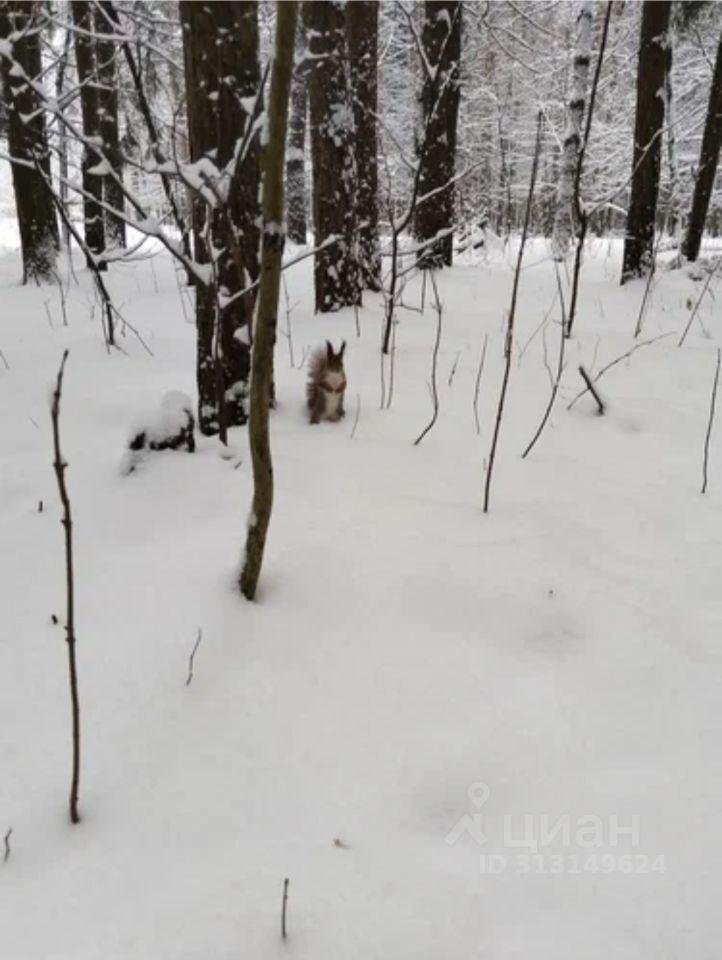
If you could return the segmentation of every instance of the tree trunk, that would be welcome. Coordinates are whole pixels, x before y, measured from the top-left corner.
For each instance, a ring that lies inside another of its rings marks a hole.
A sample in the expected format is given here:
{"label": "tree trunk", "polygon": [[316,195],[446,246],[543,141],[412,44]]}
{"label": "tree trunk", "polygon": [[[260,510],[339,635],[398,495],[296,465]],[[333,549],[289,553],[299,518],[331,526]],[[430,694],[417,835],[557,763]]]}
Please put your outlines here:
{"label": "tree trunk", "polygon": [[286,172],[287,214],[288,237],[294,243],[305,244],[307,240],[306,189],[305,176],[305,138],[306,130],[308,69],[307,62],[304,58],[306,50],[306,38],[302,23],[299,21],[297,25],[295,68],[292,80]]}
{"label": "tree trunk", "polygon": [[348,63],[345,28],[345,4],[337,0],[306,0],[303,5],[304,22],[307,30],[311,62],[309,72],[309,93],[313,188],[314,241],[317,247],[333,235],[336,241],[316,253],[314,266],[316,312],[326,312],[361,303],[361,289],[357,260],[355,228],[355,202],[356,174],[354,158],[354,124],[347,71]]}
{"label": "tree trunk", "polygon": [[254,488],[253,504],[249,520],[244,561],[239,584],[242,593],[249,601],[254,598],[261,568],[265,543],[273,502],[273,472],[269,436],[269,403],[273,374],[273,361],[283,249],[284,189],[283,178],[289,97],[293,67],[294,39],[297,15],[297,3],[287,0],[277,4],[277,18],[274,61],[268,110],[268,138],[263,160],[263,242],[262,265],[255,339],[252,362],[251,401],[249,436],[253,466]]}
{"label": "tree trunk", "polygon": [[[0,3],[0,38],[4,41],[17,31],[21,38],[12,41],[12,48],[3,46],[0,55],[3,82],[8,108],[8,125],[7,134],[9,154],[21,162],[11,164],[23,263],[23,283],[33,280],[38,283],[53,279],[59,238],[54,205],[46,183],[50,183],[50,163],[44,114],[40,109],[38,96],[13,69],[13,61],[19,66],[23,74],[40,82],[42,73],[40,35],[30,28],[43,13],[42,7],[26,0],[11,0]],[[23,165],[27,163],[38,164],[42,171]]]}
{"label": "tree trunk", "polygon": [[637,76],[637,96],[630,206],[628,212],[621,282],[646,275],[653,266],[654,250],[654,232],[659,186],[664,118],[664,94],[665,78],[669,62],[667,30],[669,26],[671,7],[669,0],[646,0],[643,4]]}
{"label": "tree trunk", "polygon": [[[97,72],[93,11],[88,0],[72,0],[71,4],[73,20],[76,31],[74,40],[78,75],[84,137],[99,142],[102,138],[100,112],[99,80]],[[106,247],[103,209],[101,203],[103,196],[103,177],[91,171],[99,165],[99,158],[91,146],[85,145],[83,149],[82,176],[85,241],[89,252],[88,261],[93,257],[99,270],[107,270],[107,263],[100,259]]]}
{"label": "tree trunk", "polygon": [[352,98],[355,124],[355,138],[356,168],[359,173],[356,200],[359,266],[363,285],[371,290],[379,290],[381,269],[378,239],[378,194],[377,131],[378,85],[377,67],[378,55],[378,22],[379,6],[377,0],[358,0],[347,5],[346,16]]}
{"label": "tree trunk", "polygon": [[577,19],[577,49],[574,57],[572,90],[568,104],[567,125],[564,138],[561,171],[558,183],[557,199],[552,238],[552,248],[555,259],[562,260],[568,252],[575,227],[574,192],[582,132],[582,127],[591,54],[593,7],[591,0],[585,0],[580,7]]}
{"label": "tree trunk", "polygon": [[415,217],[415,234],[421,242],[431,240],[444,230],[448,232],[423,251],[419,258],[421,268],[438,268],[452,263],[455,190],[452,180],[455,170],[458,110],[460,97],[459,66],[461,46],[461,24],[462,8],[459,0],[426,0],[422,43],[429,70],[425,76],[421,98],[422,126],[418,149],[421,168],[419,196],[423,197],[433,190],[439,190],[432,199],[417,206]]}
{"label": "tree trunk", "polygon": [[[244,108],[260,91],[257,3],[234,0],[199,3],[182,0],[180,7],[183,24],[190,154],[204,186],[193,195],[193,219],[196,261],[209,265],[212,281],[208,286],[196,285],[197,365],[200,431],[207,435],[219,434],[224,442],[227,426],[246,424],[254,292],[249,292],[225,304],[258,278],[260,147],[257,131],[248,139],[249,115]],[[243,143],[244,156],[236,156]]]}
{"label": "tree trunk", "polygon": [[703,231],[715,178],[722,140],[722,34],[719,40],[707,114],[690,216],[682,249],[683,254],[689,261],[695,261],[699,254]]}
{"label": "tree trunk", "polygon": [[[105,0],[101,0],[100,7],[94,9],[95,25],[98,36],[96,49],[98,80],[99,128],[105,156],[118,177],[123,178],[123,156],[120,144],[118,114],[118,78],[116,64],[116,45],[112,40],[102,39],[102,34],[107,36],[112,32],[113,8]],[[113,246],[124,247],[126,242],[125,219],[106,211],[105,215],[108,238]],[[124,211],[124,195],[121,186],[112,176],[103,177],[103,190],[105,202],[116,210]]]}

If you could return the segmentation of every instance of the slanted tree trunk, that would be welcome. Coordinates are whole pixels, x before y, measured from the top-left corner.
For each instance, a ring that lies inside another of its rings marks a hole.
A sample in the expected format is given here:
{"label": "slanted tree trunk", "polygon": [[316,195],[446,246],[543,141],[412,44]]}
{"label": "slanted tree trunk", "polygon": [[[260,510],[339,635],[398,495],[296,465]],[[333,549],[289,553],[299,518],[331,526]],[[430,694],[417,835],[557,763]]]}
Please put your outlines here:
{"label": "slanted tree trunk", "polygon": [[567,126],[564,137],[561,169],[558,183],[557,198],[552,238],[552,248],[555,259],[562,260],[568,252],[575,229],[574,191],[579,154],[581,146],[582,128],[591,55],[593,8],[592,0],[584,0],[579,9],[577,20],[577,48],[574,56],[572,89],[567,109]]}
{"label": "slanted tree trunk", "polygon": [[307,239],[306,189],[305,178],[305,140],[306,130],[308,65],[305,58],[306,48],[306,38],[302,23],[299,19],[297,25],[295,63],[291,91],[290,112],[286,166],[287,224],[289,240],[298,244],[305,244]]}
{"label": "slanted tree trunk", "polygon": [[429,69],[426,73],[421,96],[422,127],[418,143],[418,161],[421,165],[419,193],[420,199],[433,190],[440,190],[430,201],[418,204],[415,215],[415,234],[420,242],[429,241],[443,231],[448,231],[419,255],[419,267],[436,268],[453,264],[453,239],[451,231],[454,222],[455,188],[451,182],[455,171],[458,110],[460,97],[459,66],[461,47],[461,23],[462,9],[460,0],[426,0],[422,43]]}
{"label": "slanted tree trunk", "polygon": [[[0,3],[0,39],[6,42],[13,32],[18,34],[18,39],[0,45],[0,59],[5,96],[8,106],[7,138],[9,154],[20,162],[11,164],[23,263],[23,284],[31,280],[39,283],[53,279],[59,238],[54,205],[47,185],[50,181],[50,163],[44,114],[39,108],[39,97],[23,77],[40,80],[42,71],[39,28],[33,29],[43,13],[42,6],[25,0],[8,0]],[[28,165],[37,163],[41,170]]]}
{"label": "slanted tree trunk", "polygon": [[336,241],[316,253],[314,264],[315,304],[316,312],[325,312],[360,303],[361,289],[357,260],[355,225],[355,201],[356,173],[354,157],[354,124],[347,70],[348,61],[345,28],[345,4],[339,0],[306,0],[302,6],[311,60],[309,67],[309,93],[313,188],[314,241],[317,247],[333,235]]}
{"label": "slanted tree trunk", "polygon": [[[123,168],[123,156],[120,144],[118,112],[118,77],[116,65],[116,44],[106,37],[112,32],[113,12],[112,3],[100,0],[100,7],[94,9],[95,28],[98,35],[96,46],[98,82],[99,128],[104,154],[117,176],[122,178]],[[126,235],[124,218],[105,211],[107,235],[112,246],[125,247]],[[124,194],[120,185],[113,177],[107,176],[103,178],[104,201],[115,210],[124,211]]]}
{"label": "slanted tree trunk", "polygon": [[[75,48],[78,77],[81,86],[80,95],[84,138],[97,142],[102,141],[99,87],[95,45],[93,9],[87,0],[72,0],[71,6],[75,32]],[[106,247],[104,216],[101,204],[103,197],[103,175],[93,172],[99,165],[98,155],[89,144],[83,148],[82,173],[84,229],[89,265],[92,257],[95,261],[99,270],[107,270],[107,263],[100,259]]]}
{"label": "slanted tree trunk", "polygon": [[[188,119],[191,159],[206,185],[193,196],[193,219],[196,261],[209,265],[213,282],[206,287],[196,286],[197,355],[197,379],[199,398],[199,427],[205,435],[219,434],[224,441],[226,427],[246,423],[254,292],[249,292],[226,303],[258,278],[260,146],[258,132],[248,137],[249,114],[245,109],[260,91],[257,3],[234,0],[197,3],[184,0],[180,5],[184,39]],[[242,144],[245,155],[237,156]]]}
{"label": "slanted tree trunk", "polygon": [[274,61],[268,109],[268,139],[263,158],[263,251],[256,331],[252,362],[251,399],[249,434],[253,466],[254,488],[253,504],[249,520],[244,560],[239,585],[242,593],[249,601],[254,598],[261,568],[265,543],[273,502],[273,471],[269,438],[269,404],[273,379],[273,361],[283,249],[284,189],[283,178],[289,97],[293,67],[294,38],[298,5],[290,0],[277,4],[277,18]]}
{"label": "slanted tree trunk", "polygon": [[691,210],[682,250],[683,255],[689,260],[694,261],[698,257],[704,228],[715,178],[722,142],[722,34],[719,40],[700,155]]}
{"label": "slanted tree trunk", "polygon": [[654,234],[661,165],[662,139],[665,112],[664,99],[665,78],[669,63],[668,44],[668,31],[672,4],[667,0],[645,0],[643,5],[637,76],[637,95],[630,205],[628,210],[621,282],[648,274],[653,265],[654,251]]}
{"label": "slanted tree trunk", "polygon": [[352,97],[355,125],[355,147],[358,182],[356,197],[359,266],[363,285],[372,290],[380,289],[380,261],[378,237],[378,197],[377,126],[378,92],[377,62],[378,58],[378,24],[379,6],[377,0],[357,0],[346,7],[347,35]]}

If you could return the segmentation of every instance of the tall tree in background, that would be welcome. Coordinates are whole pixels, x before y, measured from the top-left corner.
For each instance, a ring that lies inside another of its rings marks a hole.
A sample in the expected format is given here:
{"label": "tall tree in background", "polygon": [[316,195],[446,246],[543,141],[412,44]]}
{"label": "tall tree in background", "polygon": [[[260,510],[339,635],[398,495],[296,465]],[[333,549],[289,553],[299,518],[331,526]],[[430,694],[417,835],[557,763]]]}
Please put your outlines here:
{"label": "tall tree in background", "polygon": [[[109,37],[113,28],[113,7],[107,0],[100,0],[94,11],[94,20],[97,37],[96,46],[99,119],[99,128],[104,154],[117,176],[122,177],[123,157],[120,145],[118,109],[118,78],[116,64],[117,46]],[[124,211],[124,196],[122,188],[114,177],[106,176],[103,180],[103,193],[106,203],[115,210]],[[107,233],[112,246],[125,247],[125,219],[106,212]]]}
{"label": "tall tree in background", "polygon": [[710,92],[709,102],[696,177],[692,206],[682,249],[683,256],[692,261],[697,259],[701,245],[702,235],[715,179],[722,141],[722,33],[719,39],[715,64]]}
{"label": "tall tree in background", "polygon": [[662,135],[665,112],[664,94],[666,73],[669,66],[668,33],[672,3],[667,0],[646,0],[643,4],[637,75],[637,95],[630,205],[628,211],[621,282],[647,274],[652,267],[654,255],[654,233],[661,165]]}
{"label": "tall tree in background", "polygon": [[354,154],[354,119],[348,79],[345,12],[346,4],[337,0],[306,0],[302,6],[309,47],[309,93],[313,188],[314,241],[318,248],[333,235],[334,242],[317,251],[314,263],[315,305],[317,312],[325,312],[360,303],[361,291],[356,248],[355,217],[356,172]]}
{"label": "tall tree in background", "polygon": [[564,137],[561,171],[558,186],[552,240],[552,248],[556,259],[562,260],[568,251],[575,227],[574,192],[580,148],[591,52],[593,9],[592,0],[584,0],[579,9],[577,17],[577,45],[573,63],[573,82],[567,109],[567,126]]}
{"label": "tall tree in background", "polygon": [[355,125],[356,168],[359,173],[356,200],[359,263],[363,285],[374,290],[379,290],[380,264],[378,237],[378,144],[377,139],[378,81],[377,69],[378,53],[378,25],[379,5],[377,0],[357,0],[346,7],[347,33],[352,97]]}
{"label": "tall tree in background", "polygon": [[273,359],[284,240],[283,228],[284,210],[284,159],[287,130],[288,105],[293,67],[294,39],[298,5],[290,0],[277,4],[277,19],[273,70],[268,108],[268,139],[263,159],[263,248],[257,322],[253,358],[249,436],[253,465],[254,495],[239,586],[244,596],[251,601],[254,597],[260,572],[273,501],[273,472],[268,428],[270,399],[273,380]]}
{"label": "tall tree in background", "polygon": [[[12,164],[13,184],[23,259],[23,283],[32,280],[39,283],[53,278],[59,238],[54,205],[46,184],[50,179],[50,163],[44,114],[39,108],[39,97],[24,77],[42,82],[41,43],[38,21],[42,13],[42,5],[23,0],[3,0],[0,5],[0,58],[5,99],[8,105],[7,137],[9,154],[20,162]],[[42,169],[35,169],[35,163]]]}
{"label": "tall tree in background", "polygon": [[91,145],[102,141],[99,83],[97,72],[93,8],[87,0],[72,0],[71,6],[75,33],[74,41],[81,102],[83,132],[86,142],[83,149],[82,168],[84,231],[89,260],[93,257],[99,270],[107,270],[107,263],[101,259],[106,247],[104,214],[102,206],[103,192],[103,179],[96,171],[99,163],[98,155]]}
{"label": "tall tree in background", "polygon": [[288,125],[288,146],[286,156],[286,197],[288,238],[294,243],[305,244],[307,237],[306,196],[305,171],[305,144],[307,109],[307,81],[306,37],[302,22],[299,17],[296,30],[295,60],[291,91],[290,114]]}
{"label": "tall tree in background", "polygon": [[459,66],[461,50],[461,21],[462,9],[460,0],[426,0],[424,11],[425,17],[422,35],[424,80],[421,98],[422,124],[418,147],[420,165],[419,194],[420,199],[433,190],[439,191],[430,202],[420,203],[415,212],[415,234],[420,241],[430,241],[444,231],[443,236],[427,247],[419,259],[419,265],[424,268],[450,266],[453,258],[453,241],[452,230],[454,221],[455,189],[452,180],[455,169],[458,112],[460,96]]}
{"label": "tall tree in background", "polygon": [[237,295],[258,278],[260,146],[259,126],[246,108],[260,93],[257,3],[236,0],[205,2],[182,1],[180,7],[183,28],[190,154],[203,185],[193,197],[193,220],[196,261],[209,265],[215,282],[206,287],[196,286],[197,376],[199,399],[199,427],[206,436],[219,433],[224,440],[226,427],[246,423],[254,292]]}

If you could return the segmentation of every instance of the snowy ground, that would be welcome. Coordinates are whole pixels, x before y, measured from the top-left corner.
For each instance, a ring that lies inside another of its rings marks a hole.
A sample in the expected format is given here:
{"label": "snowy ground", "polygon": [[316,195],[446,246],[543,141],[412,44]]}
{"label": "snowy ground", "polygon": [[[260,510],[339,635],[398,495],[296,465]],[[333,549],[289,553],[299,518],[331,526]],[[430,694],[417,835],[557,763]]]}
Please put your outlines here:
{"label": "snowy ground", "polygon": [[[411,443],[430,417],[429,375],[436,316],[401,313],[393,407],[379,411],[380,302],[367,296],[356,337],[353,312],[313,318],[310,260],[288,272],[295,356],[326,337],[347,339],[348,419],[309,428],[303,412],[304,371],[290,368],[286,339],[277,346],[278,409],[273,415],[276,503],[258,603],[248,605],[235,591],[235,577],[251,493],[245,430],[233,431],[234,456],[223,460],[216,442],[201,441],[197,454],[158,453],[128,478],[118,472],[128,427],[169,388],[193,392],[194,331],[171,265],[165,257],[111,269],[110,280],[118,305],[154,351],[150,357],[131,333],[121,339],[124,351],[106,355],[87,271],[70,284],[66,328],[56,288],[20,288],[17,253],[0,256],[0,412],[0,836],[12,826],[10,858],[0,865],[0,925],[3,960],[261,960],[282,956],[303,960],[610,960],[716,960],[722,845],[722,649],[722,422],[712,441],[710,491],[700,496],[702,453],[720,327],[719,280],[704,303],[683,349],[673,335],[638,351],[599,381],[609,412],[599,418],[587,397],[567,413],[566,402],[579,390],[578,363],[596,370],[630,347],[644,284],[618,287],[620,247],[599,244],[585,264],[580,310],[561,397],[542,440],[527,460],[519,459],[549,396],[540,324],[552,304],[556,283],[544,241],[531,245],[521,288],[512,374],[489,515],[481,514],[483,475],[502,369],[503,323],[511,287],[513,251],[495,250],[486,263],[460,265],[438,277],[445,308],[439,366],[440,420],[418,448]],[[62,621],[64,606],[62,535],[51,457],[48,391],[64,348],[69,347],[61,437],[75,514],[78,643],[84,742],[80,827],[68,825],[69,707]],[[641,338],[681,331],[702,285],[680,271],[658,275]],[[471,401],[483,333],[490,342],[480,396],[481,436],[476,435]],[[287,942],[279,936],[282,878],[290,877]],[[554,307],[545,334],[550,366],[555,364],[559,313]],[[185,686],[188,660],[199,628],[203,631],[191,686]],[[419,285],[410,285],[404,300],[419,303]],[[351,439],[357,394],[361,417]]]}

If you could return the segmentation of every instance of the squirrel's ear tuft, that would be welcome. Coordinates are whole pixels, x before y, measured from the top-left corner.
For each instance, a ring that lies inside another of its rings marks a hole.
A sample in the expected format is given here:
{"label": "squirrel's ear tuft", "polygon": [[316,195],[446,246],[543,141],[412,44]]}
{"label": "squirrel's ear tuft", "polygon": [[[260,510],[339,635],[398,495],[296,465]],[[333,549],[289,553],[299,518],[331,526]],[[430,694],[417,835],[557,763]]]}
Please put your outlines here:
{"label": "squirrel's ear tuft", "polygon": [[346,342],[347,341],[343,340],[341,346],[338,356],[343,359],[344,352],[346,347]]}
{"label": "squirrel's ear tuft", "polygon": [[326,351],[328,360],[332,359],[334,355],[333,347],[330,341],[326,339]]}

